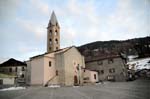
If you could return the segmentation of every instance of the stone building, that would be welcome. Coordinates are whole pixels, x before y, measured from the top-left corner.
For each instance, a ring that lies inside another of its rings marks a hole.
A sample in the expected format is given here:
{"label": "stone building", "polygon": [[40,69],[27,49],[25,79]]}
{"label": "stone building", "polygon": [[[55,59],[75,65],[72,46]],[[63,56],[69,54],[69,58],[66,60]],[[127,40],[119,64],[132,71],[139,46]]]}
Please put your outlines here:
{"label": "stone building", "polygon": [[87,69],[92,70],[96,70],[98,73],[99,81],[109,80],[112,81],[125,81],[127,76],[127,70],[124,60],[121,60],[123,59],[119,56],[111,56],[107,57],[103,57],[93,58],[89,60],[86,60],[85,65]]}
{"label": "stone building", "polygon": [[[60,27],[57,20],[55,13],[53,12],[47,28],[47,52],[43,54],[32,57],[31,57],[29,61],[27,61],[27,69],[28,67],[27,73],[28,71],[27,79],[27,83],[31,85],[42,85],[44,86],[58,84],[56,85],[66,86],[79,85],[83,85],[84,81],[84,75],[85,65],[84,58],[75,46],[68,47],[66,48],[60,49]],[[97,79],[97,75],[92,75],[94,76],[88,76]],[[93,72],[92,70],[91,72]]]}

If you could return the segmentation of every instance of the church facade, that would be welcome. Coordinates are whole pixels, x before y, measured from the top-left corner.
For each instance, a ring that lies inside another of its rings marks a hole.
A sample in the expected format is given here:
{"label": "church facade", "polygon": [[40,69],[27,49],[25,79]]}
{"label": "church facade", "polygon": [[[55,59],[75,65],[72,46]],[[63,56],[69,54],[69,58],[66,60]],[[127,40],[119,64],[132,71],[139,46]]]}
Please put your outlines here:
{"label": "church facade", "polygon": [[83,77],[89,77],[89,81],[88,82],[94,83],[98,81],[98,76],[97,72],[93,71],[88,71],[90,72],[90,76],[86,75],[85,68],[84,56],[81,55],[81,54],[75,46],[68,47],[66,48],[60,49],[60,27],[57,20],[55,13],[53,12],[47,28],[47,52],[43,54],[35,56],[30,58],[30,60],[26,62],[27,64],[27,84],[32,85],[41,85],[45,86],[58,84],[57,85],[65,86],[82,85],[85,83],[85,78]]}

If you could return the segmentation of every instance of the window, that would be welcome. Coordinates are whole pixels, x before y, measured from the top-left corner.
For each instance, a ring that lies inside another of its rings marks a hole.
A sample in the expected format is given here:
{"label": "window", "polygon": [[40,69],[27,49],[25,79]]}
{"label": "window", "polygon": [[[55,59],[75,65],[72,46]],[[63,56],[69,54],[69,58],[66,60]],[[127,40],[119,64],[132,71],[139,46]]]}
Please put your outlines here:
{"label": "window", "polygon": [[49,43],[52,44],[52,39],[49,39]]}
{"label": "window", "polygon": [[94,79],[96,79],[96,74],[94,74]]}
{"label": "window", "polygon": [[55,35],[59,34],[58,33],[56,29],[55,31]]}
{"label": "window", "polygon": [[17,72],[17,66],[15,69],[15,72]]}
{"label": "window", "polygon": [[50,48],[49,46],[49,50],[52,50],[51,46]]}
{"label": "window", "polygon": [[113,63],[114,62],[112,58],[108,59],[108,64]]}
{"label": "window", "polygon": [[22,71],[25,71],[25,69],[26,68],[22,67]]}
{"label": "window", "polygon": [[98,74],[102,75],[100,74],[104,74],[104,70],[100,70],[99,69]]}
{"label": "window", "polygon": [[110,74],[112,72],[110,68],[109,71]]}
{"label": "window", "polygon": [[51,31],[50,29],[49,34],[52,35],[52,30]]}
{"label": "window", "polygon": [[12,72],[12,68],[9,68],[9,72]]}
{"label": "window", "polygon": [[51,61],[49,61],[49,67],[51,67]]}
{"label": "window", "polygon": [[102,70],[101,69],[100,74],[104,74],[104,70]]}
{"label": "window", "polygon": [[58,76],[58,70],[56,70],[56,76]]}
{"label": "window", "polygon": [[58,47],[56,47],[56,50],[58,50]]}
{"label": "window", "polygon": [[114,68],[110,68],[112,69],[109,69],[109,73],[115,73],[115,69]]}
{"label": "window", "polygon": [[85,73],[85,68],[84,71]]}
{"label": "window", "polygon": [[113,67],[112,72],[115,73],[115,69]]}
{"label": "window", "polygon": [[21,78],[24,78],[24,74],[23,75],[22,73]]}
{"label": "window", "polygon": [[52,33],[52,30],[49,31]]}
{"label": "window", "polygon": [[97,61],[98,66],[99,65],[102,65],[103,63],[103,61],[99,61],[101,60]]}
{"label": "window", "polygon": [[58,44],[58,39],[55,39],[55,43]]}

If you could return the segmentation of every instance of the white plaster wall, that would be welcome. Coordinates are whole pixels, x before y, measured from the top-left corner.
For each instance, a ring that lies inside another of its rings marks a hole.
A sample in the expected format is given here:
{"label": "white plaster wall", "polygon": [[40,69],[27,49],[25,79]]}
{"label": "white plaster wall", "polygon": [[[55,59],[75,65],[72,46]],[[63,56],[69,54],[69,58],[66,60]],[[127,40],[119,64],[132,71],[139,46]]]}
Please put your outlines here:
{"label": "white plaster wall", "polygon": [[[80,78],[80,84],[83,84],[83,71],[81,70],[81,66],[84,68],[85,67],[84,60],[83,56],[82,56],[78,50],[74,47],[72,47],[72,48],[68,50],[68,51],[64,53],[64,59],[65,73],[65,85],[74,85],[74,76],[77,75],[78,79],[78,83],[79,81]],[[76,69],[76,65],[77,67],[79,63],[79,67],[80,66],[78,71],[76,72],[75,73]]]}
{"label": "white plaster wall", "polygon": [[[98,82],[98,73],[94,71],[90,71],[90,81],[93,83]],[[96,79],[95,80],[94,75],[96,75]]]}
{"label": "white plaster wall", "polygon": [[42,56],[43,57],[39,57],[32,59],[31,60],[31,85],[43,85],[44,83],[43,79],[44,81],[44,57]]}
{"label": "white plaster wall", "polygon": [[[84,74],[84,78],[89,78],[89,80],[84,80],[84,82],[91,83],[99,82],[98,81],[98,73],[94,71],[86,70],[85,70]],[[94,77],[94,73],[96,76],[96,80]]]}
{"label": "white plaster wall", "polygon": [[[56,75],[56,71],[55,62],[55,58],[53,53],[51,54],[49,54],[45,55],[44,60],[44,84],[45,84],[50,80],[49,84],[57,84],[57,82],[58,82],[56,78],[57,78]],[[49,66],[49,62],[51,61],[51,66]]]}

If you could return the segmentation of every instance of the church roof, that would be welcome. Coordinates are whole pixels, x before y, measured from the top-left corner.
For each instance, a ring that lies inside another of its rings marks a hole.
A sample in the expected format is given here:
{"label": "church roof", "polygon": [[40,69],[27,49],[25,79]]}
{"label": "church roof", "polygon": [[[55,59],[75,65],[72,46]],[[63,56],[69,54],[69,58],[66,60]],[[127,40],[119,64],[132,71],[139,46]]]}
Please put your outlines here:
{"label": "church roof", "polygon": [[56,16],[54,10],[51,15],[50,21],[49,22],[48,27],[52,25],[58,25],[59,26]]}
{"label": "church roof", "polygon": [[26,63],[16,60],[12,58],[6,61],[1,64],[0,63],[0,67],[11,66],[26,66]]}
{"label": "church roof", "polygon": [[67,51],[73,47],[76,47],[74,46],[70,46],[72,47],[68,47],[61,49],[51,52],[49,52],[35,56],[31,57],[30,59],[36,58],[40,56],[43,56],[47,54],[53,53],[58,54],[59,53],[63,53]]}

